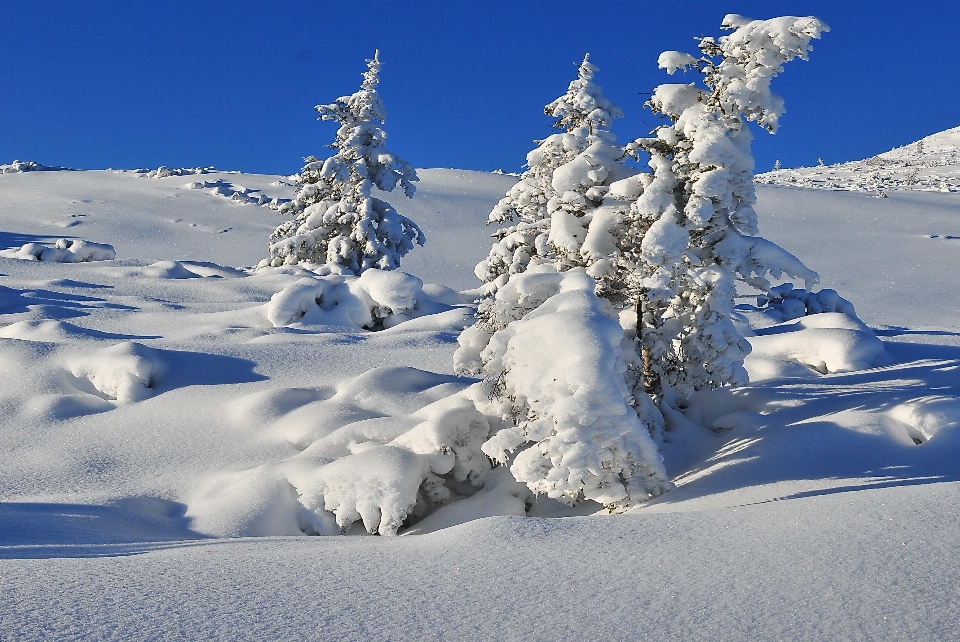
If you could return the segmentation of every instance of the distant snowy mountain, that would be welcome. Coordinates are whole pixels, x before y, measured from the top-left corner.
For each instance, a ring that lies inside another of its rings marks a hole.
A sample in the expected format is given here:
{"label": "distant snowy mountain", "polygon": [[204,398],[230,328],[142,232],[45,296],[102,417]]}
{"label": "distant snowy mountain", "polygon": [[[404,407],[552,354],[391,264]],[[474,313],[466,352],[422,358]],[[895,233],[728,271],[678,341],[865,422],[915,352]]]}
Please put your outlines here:
{"label": "distant snowy mountain", "polygon": [[762,184],[824,189],[872,192],[881,197],[891,190],[907,190],[949,192],[960,190],[960,126],[928,136],[920,140],[864,160],[828,165],[787,169],[778,169],[755,176],[755,182]]}

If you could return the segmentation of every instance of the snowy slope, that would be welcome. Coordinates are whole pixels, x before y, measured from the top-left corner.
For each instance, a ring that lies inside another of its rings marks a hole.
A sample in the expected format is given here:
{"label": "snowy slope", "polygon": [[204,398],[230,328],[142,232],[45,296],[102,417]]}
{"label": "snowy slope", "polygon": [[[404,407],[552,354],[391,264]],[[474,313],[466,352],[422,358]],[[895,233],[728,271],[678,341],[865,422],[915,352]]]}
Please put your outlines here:
{"label": "snowy slope", "polygon": [[[265,304],[299,275],[243,270],[265,256],[267,236],[281,218],[274,210],[248,201],[291,197],[285,178],[224,173],[154,179],[130,172],[48,172],[0,174],[0,250],[70,236],[116,246],[117,260],[70,264],[0,258],[0,586],[0,639],[456,639],[797,639],[950,640],[960,603],[960,526],[954,504],[960,488],[960,272],[960,194],[889,193],[889,197],[767,186],[760,188],[761,231],[820,272],[823,286],[838,289],[883,341],[877,365],[820,374],[801,364],[876,347],[870,331],[825,314],[818,328],[797,323],[757,329],[750,387],[702,394],[671,419],[663,458],[678,488],[624,516],[517,517],[515,497],[477,494],[433,528],[488,514],[494,517],[397,538],[325,537],[210,538],[209,533],[283,523],[290,494],[270,472],[297,458],[311,432],[372,421],[402,424],[419,408],[463,388],[450,364],[462,316],[422,317],[377,334],[342,329],[276,328],[268,321]],[[404,259],[404,269],[424,280],[462,290],[477,285],[471,270],[490,246],[485,214],[514,181],[508,176],[453,170],[422,170],[416,198],[387,197],[426,231],[429,243]],[[240,487],[230,525],[203,503],[203,490]],[[824,354],[773,363],[783,337],[800,337]],[[141,387],[130,363],[152,366],[149,389]],[[556,506],[540,501],[530,515],[556,514]]]}
{"label": "snowy slope", "polygon": [[960,127],[930,135],[916,142],[861,161],[854,161],[825,166],[777,169],[756,176],[756,183],[837,190],[845,190],[869,192],[882,197],[895,190],[948,192],[960,190]]}

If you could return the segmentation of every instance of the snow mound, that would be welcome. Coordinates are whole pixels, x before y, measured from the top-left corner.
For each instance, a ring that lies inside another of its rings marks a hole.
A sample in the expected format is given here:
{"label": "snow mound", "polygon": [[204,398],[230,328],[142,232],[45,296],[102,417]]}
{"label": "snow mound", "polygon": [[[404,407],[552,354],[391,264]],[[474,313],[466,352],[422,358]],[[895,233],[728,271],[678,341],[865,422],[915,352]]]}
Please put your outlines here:
{"label": "snow mound", "polygon": [[918,398],[895,406],[887,412],[888,418],[905,429],[907,434],[915,444],[919,445],[935,438],[938,443],[948,438],[956,445],[960,442],[960,398],[937,395]]}
{"label": "snow mound", "polygon": [[375,369],[341,384],[334,395],[304,389],[257,396],[237,405],[238,414],[280,414],[263,437],[292,441],[300,452],[282,461],[265,462],[253,470],[216,472],[201,482],[189,503],[188,514],[202,531],[222,535],[288,535],[294,523],[298,533],[326,535],[346,532],[354,522],[361,521],[368,532],[392,536],[411,519],[415,521],[451,501],[469,496],[482,487],[491,465],[480,449],[489,434],[489,424],[468,396],[459,393],[471,382],[409,368]]}
{"label": "snow mound", "polygon": [[56,343],[70,341],[81,341],[97,336],[101,333],[84,329],[67,322],[51,319],[25,319],[0,328],[0,338],[8,338],[32,341]]}
{"label": "snow mound", "polygon": [[250,537],[303,535],[300,520],[301,507],[297,500],[297,492],[275,466],[264,465],[248,470],[222,472],[205,480],[191,500],[189,517],[195,530],[206,533],[214,533],[227,537]]}
{"label": "snow mound", "polygon": [[181,279],[198,278],[200,275],[188,269],[181,263],[177,261],[159,261],[142,268],[141,272],[144,276],[161,279]]}
{"label": "snow mound", "polygon": [[11,249],[0,251],[0,257],[28,260],[37,260],[46,262],[67,263],[77,263],[95,261],[107,261],[116,259],[116,251],[112,245],[92,242],[81,239],[58,239],[53,248],[39,243],[26,243],[18,249]]}
{"label": "snow mound", "polygon": [[804,365],[822,374],[863,370],[886,364],[887,359],[884,345],[868,327],[857,319],[841,313],[832,312],[805,316],[795,320],[756,330],[756,336],[746,337],[753,350],[745,363],[752,380],[779,376],[793,370],[773,367],[770,362],[791,362]]}
{"label": "snow mound", "polygon": [[[358,277],[346,274],[317,275],[302,278],[273,295],[265,307],[266,319],[275,327],[298,326],[335,326],[356,330],[388,329],[425,316],[435,316],[440,325],[461,330],[467,323],[468,311],[450,289],[435,286],[425,291],[421,279],[402,272],[368,269]],[[421,324],[423,330],[435,326]]]}
{"label": "snow mound", "polygon": [[72,382],[79,390],[100,396],[105,399],[125,403],[140,401],[150,397],[157,380],[164,372],[164,364],[157,351],[135,342],[124,342],[111,347],[72,357],[67,361],[66,369],[73,378]]}

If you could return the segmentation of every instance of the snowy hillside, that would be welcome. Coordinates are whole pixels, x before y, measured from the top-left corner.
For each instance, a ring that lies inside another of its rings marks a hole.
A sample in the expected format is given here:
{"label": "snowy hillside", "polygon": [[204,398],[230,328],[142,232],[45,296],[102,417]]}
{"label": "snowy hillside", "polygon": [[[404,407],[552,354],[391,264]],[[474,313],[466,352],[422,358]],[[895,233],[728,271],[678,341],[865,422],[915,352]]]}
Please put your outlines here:
{"label": "snowy hillside", "polygon": [[756,183],[761,184],[869,192],[882,197],[895,190],[950,192],[960,190],[960,126],[924,138],[916,142],[864,160],[841,163],[833,165],[790,169],[777,169],[755,176]]}
{"label": "snowy hillside", "polygon": [[[358,521],[347,536],[307,537],[302,511],[312,488],[338,483],[328,453],[350,453],[360,463],[439,415],[471,381],[452,375],[456,336],[470,320],[474,269],[491,247],[486,215],[517,178],[462,170],[422,170],[414,199],[390,193],[389,202],[424,229],[428,243],[403,258],[403,270],[420,279],[418,306],[369,333],[342,312],[298,309],[295,294],[306,271],[294,266],[254,271],[281,216],[272,207],[294,192],[288,178],[221,172],[156,177],[128,171],[14,171],[0,175],[0,611],[1,639],[397,639],[956,640],[955,621],[960,608],[960,466],[960,196],[936,181],[955,181],[957,128],[872,161],[762,175],[757,208],[762,233],[798,256],[856,308],[856,317],[831,311],[781,323],[746,308],[749,386],[701,393],[669,415],[662,456],[674,489],[623,515],[609,515],[589,501],[574,509],[528,494],[503,476],[391,537],[367,537]],[[859,180],[869,172],[889,172],[879,200]],[[310,529],[324,533],[323,506],[316,507]],[[913,192],[888,186],[913,172]],[[798,188],[843,185],[844,193]]]}

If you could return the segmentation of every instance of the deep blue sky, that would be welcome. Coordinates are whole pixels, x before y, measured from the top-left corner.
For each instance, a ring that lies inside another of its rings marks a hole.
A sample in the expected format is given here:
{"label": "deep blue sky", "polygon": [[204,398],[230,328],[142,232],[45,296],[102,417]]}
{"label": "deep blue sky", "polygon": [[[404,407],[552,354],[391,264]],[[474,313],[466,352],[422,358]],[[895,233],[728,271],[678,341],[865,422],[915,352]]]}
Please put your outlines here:
{"label": "deep blue sky", "polygon": [[642,108],[643,93],[662,82],[678,82],[656,68],[657,55],[668,48],[695,52],[694,35],[718,35],[723,14],[733,12],[760,19],[780,15],[817,15],[833,29],[815,44],[809,61],[792,61],[773,87],[786,98],[787,112],[775,137],[758,131],[754,147],[758,171],[769,169],[778,157],[785,167],[863,158],[960,124],[960,84],[955,80],[960,11],[954,1],[698,2],[649,3],[638,0],[577,2],[528,0],[367,2],[233,0],[229,2],[19,2],[0,0],[0,163],[17,159],[82,168],[214,165],[223,169],[289,174],[299,169],[306,154],[325,156],[336,126],[316,121],[313,106],[357,90],[366,59],[379,47],[384,61],[380,89],[387,108],[390,148],[416,166],[518,171],[533,142],[552,131],[541,107],[564,91],[585,51],[600,68],[596,80],[627,115],[613,124],[621,142],[646,134],[656,120]]}

